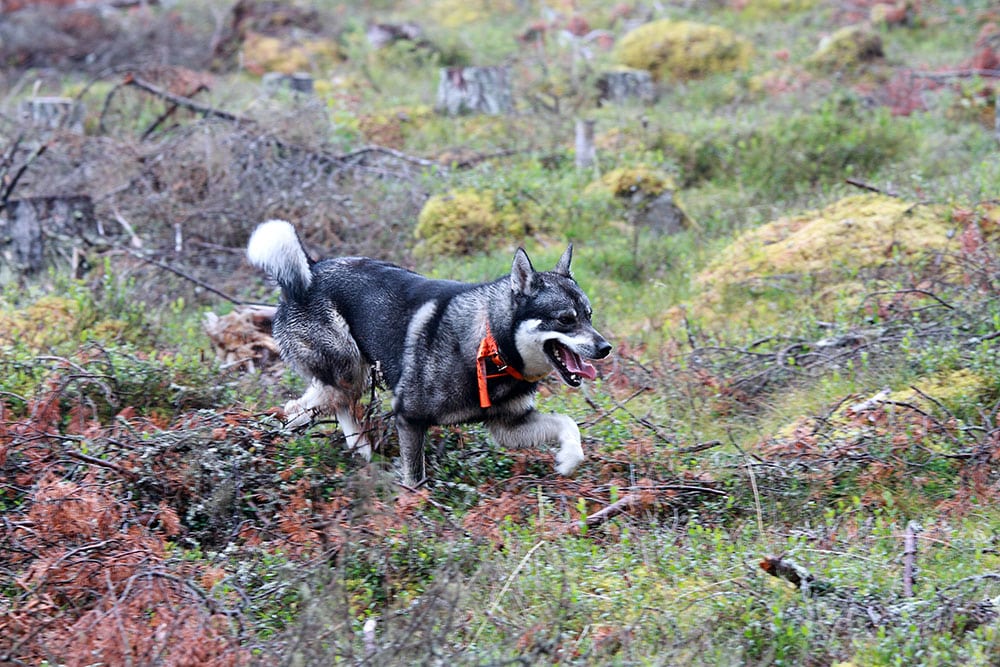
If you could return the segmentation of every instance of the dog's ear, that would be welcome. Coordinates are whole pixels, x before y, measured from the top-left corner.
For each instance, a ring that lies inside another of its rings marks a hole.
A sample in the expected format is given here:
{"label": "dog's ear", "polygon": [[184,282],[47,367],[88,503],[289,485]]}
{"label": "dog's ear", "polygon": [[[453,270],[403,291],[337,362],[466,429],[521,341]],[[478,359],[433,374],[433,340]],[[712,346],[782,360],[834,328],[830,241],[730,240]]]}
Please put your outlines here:
{"label": "dog's ear", "polygon": [[555,273],[568,277],[572,277],[570,264],[572,259],[573,246],[570,242],[558,262],[554,270]]}
{"label": "dog's ear", "polygon": [[511,274],[511,285],[512,291],[516,294],[520,294],[529,295],[532,290],[533,277],[535,272],[529,258],[523,248],[518,248],[514,257]]}

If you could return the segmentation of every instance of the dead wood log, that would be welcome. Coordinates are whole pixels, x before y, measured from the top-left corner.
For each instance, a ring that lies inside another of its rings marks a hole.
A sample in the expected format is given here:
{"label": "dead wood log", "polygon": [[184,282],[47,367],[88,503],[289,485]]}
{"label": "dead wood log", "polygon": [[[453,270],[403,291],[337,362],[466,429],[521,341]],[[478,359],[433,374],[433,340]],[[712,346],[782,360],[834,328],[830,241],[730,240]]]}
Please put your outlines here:
{"label": "dead wood log", "polygon": [[272,323],[276,310],[274,306],[251,305],[239,307],[232,312],[221,317],[211,312],[205,313],[203,327],[210,340],[220,362],[226,368],[235,367],[252,373],[258,370],[266,370],[276,365],[281,357],[276,343],[272,336]]}

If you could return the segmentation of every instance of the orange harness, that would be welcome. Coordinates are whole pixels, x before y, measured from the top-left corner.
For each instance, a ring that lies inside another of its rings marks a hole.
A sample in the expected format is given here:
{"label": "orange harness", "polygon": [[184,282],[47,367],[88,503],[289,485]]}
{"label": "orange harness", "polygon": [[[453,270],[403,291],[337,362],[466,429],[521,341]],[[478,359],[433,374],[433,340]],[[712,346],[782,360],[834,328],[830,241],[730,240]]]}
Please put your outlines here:
{"label": "orange harness", "polygon": [[[507,365],[500,354],[497,342],[493,336],[487,322],[486,327],[486,335],[482,340],[479,347],[477,358],[477,375],[480,403],[483,409],[491,407],[492,403],[489,396],[487,383],[489,379],[509,376],[517,380],[526,380],[525,376],[511,366]],[[497,372],[490,374],[487,369],[487,361],[497,367]]]}

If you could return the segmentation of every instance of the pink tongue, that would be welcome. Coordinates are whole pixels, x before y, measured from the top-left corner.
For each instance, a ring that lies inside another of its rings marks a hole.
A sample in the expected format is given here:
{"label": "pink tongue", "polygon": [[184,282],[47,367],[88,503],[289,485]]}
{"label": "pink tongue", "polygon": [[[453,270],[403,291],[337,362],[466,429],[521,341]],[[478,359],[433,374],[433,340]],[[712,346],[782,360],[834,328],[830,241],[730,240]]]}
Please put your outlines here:
{"label": "pink tongue", "polygon": [[563,362],[568,370],[585,378],[592,380],[596,378],[596,370],[593,365],[585,361],[578,355],[566,347],[561,347]]}

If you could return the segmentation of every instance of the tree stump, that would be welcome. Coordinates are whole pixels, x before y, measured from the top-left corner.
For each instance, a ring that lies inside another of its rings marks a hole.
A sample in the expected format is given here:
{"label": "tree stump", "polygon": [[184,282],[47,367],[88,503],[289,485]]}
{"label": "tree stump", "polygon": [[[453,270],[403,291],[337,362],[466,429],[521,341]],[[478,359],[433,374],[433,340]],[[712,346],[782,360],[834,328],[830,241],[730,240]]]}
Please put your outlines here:
{"label": "tree stump", "polygon": [[450,115],[457,115],[465,113],[481,113],[495,115],[506,113],[512,109],[512,101],[511,88],[506,67],[450,67],[441,69],[436,108],[438,112]]}
{"label": "tree stump", "polygon": [[82,103],[71,98],[59,97],[35,97],[21,102],[21,115],[26,122],[36,127],[47,129],[66,129],[80,134],[84,132],[83,122],[85,108]]}
{"label": "tree stump", "polygon": [[48,266],[67,266],[75,275],[81,267],[81,254],[78,249],[83,245],[84,235],[97,226],[93,203],[90,197],[85,195],[66,196],[35,197],[8,200],[0,213],[0,284],[5,284],[23,276],[34,274]]}
{"label": "tree stump", "polygon": [[596,150],[594,142],[594,133],[596,121],[588,119],[577,119],[575,127],[575,164],[578,169],[584,169],[595,165],[596,161]]}
{"label": "tree stump", "polygon": [[645,104],[651,104],[655,102],[657,96],[654,82],[651,73],[645,70],[624,68],[604,72],[599,78],[597,83],[600,102],[623,103],[635,101]]}

